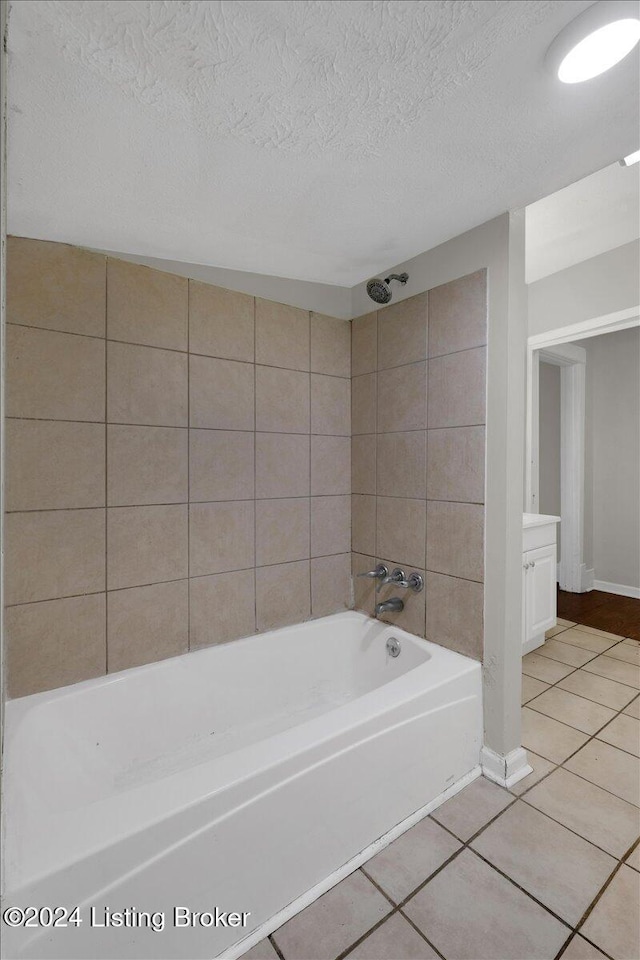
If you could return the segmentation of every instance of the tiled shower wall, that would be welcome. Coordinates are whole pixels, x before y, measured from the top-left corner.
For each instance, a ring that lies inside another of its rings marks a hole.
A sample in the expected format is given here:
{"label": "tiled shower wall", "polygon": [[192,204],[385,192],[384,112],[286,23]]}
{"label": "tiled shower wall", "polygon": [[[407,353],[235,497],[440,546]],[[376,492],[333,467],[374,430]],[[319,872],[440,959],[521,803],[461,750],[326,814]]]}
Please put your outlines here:
{"label": "tiled shower wall", "polygon": [[411,572],[418,571],[425,577],[425,589],[420,595],[388,586],[376,595],[372,580],[355,579],[356,606],[371,614],[376,601],[398,594],[405,602],[405,611],[384,618],[460,653],[483,659],[483,584],[487,318],[486,271],[481,271],[352,321],[352,541],[354,574],[365,572],[379,562]]}
{"label": "tiled shower wall", "polygon": [[6,553],[5,612],[8,694],[15,698],[345,608],[350,595],[350,322],[325,317],[60,244],[12,238],[8,250]]}

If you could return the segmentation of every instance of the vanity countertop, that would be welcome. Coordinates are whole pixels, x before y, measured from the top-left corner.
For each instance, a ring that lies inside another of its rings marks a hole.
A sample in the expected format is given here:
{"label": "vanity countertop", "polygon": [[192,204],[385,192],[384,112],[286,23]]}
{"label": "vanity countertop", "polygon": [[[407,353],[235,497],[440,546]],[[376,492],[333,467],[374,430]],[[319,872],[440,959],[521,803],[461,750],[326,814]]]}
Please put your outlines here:
{"label": "vanity countertop", "polygon": [[561,521],[561,517],[557,516],[540,514],[527,513],[523,513],[523,527],[526,528],[541,526],[552,523],[557,523]]}

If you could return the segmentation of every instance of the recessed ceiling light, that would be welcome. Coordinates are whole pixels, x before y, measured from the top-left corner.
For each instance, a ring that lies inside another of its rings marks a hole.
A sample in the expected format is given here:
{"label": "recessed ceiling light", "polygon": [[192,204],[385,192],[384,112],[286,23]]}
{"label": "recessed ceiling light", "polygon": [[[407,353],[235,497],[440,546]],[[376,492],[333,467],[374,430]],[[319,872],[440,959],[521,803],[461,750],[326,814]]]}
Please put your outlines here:
{"label": "recessed ceiling light", "polygon": [[593,4],[564,28],[550,47],[547,56],[547,61],[560,81],[569,84],[579,83],[593,78],[608,70],[627,56],[640,41],[640,23],[637,0],[611,0]]}
{"label": "recessed ceiling light", "polygon": [[640,150],[638,150],[625,157],[620,161],[621,165],[630,166],[640,161]]}

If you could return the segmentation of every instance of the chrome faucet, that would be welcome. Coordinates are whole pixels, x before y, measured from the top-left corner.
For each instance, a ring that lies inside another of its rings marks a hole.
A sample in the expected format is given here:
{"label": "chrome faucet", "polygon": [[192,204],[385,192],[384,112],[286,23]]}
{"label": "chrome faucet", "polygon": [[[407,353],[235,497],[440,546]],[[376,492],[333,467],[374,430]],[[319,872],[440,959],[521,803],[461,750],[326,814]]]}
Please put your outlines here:
{"label": "chrome faucet", "polygon": [[377,604],[375,608],[375,615],[376,617],[385,612],[402,612],[404,608],[404,604],[403,600],[397,597],[393,597]]}
{"label": "chrome faucet", "polygon": [[386,582],[385,578],[388,578],[389,573],[388,569],[384,564],[379,563],[374,570],[357,574],[357,577],[375,579],[382,582]]}
{"label": "chrome faucet", "polygon": [[389,584],[393,584],[399,587],[411,590],[417,593],[421,592],[424,586],[423,577],[416,572],[411,573],[407,579],[405,572],[400,568],[395,568],[391,574],[384,577],[380,582],[380,587]]}

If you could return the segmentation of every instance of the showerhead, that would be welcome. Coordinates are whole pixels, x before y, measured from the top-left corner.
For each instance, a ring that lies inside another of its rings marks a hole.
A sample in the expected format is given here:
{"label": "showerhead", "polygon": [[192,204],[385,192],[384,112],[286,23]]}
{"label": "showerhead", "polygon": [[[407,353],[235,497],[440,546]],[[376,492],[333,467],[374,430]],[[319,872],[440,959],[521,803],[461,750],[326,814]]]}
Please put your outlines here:
{"label": "showerhead", "polygon": [[399,275],[393,274],[383,280],[378,278],[374,278],[367,282],[367,292],[371,299],[380,304],[387,304],[392,298],[392,292],[389,285],[391,280],[396,280],[405,285],[408,280],[408,273],[403,273]]}

